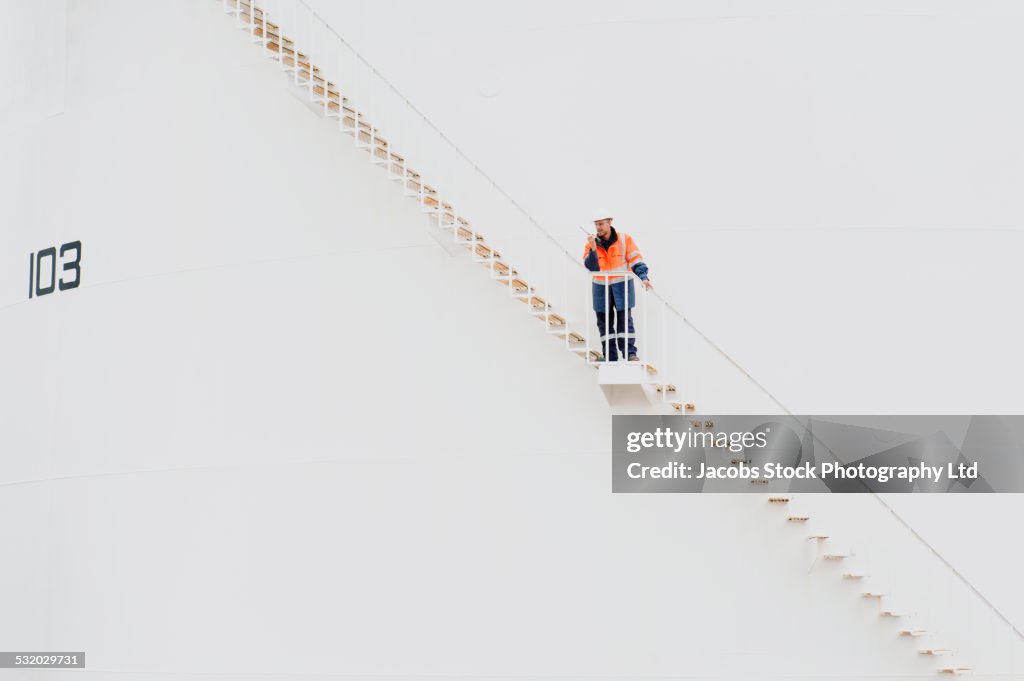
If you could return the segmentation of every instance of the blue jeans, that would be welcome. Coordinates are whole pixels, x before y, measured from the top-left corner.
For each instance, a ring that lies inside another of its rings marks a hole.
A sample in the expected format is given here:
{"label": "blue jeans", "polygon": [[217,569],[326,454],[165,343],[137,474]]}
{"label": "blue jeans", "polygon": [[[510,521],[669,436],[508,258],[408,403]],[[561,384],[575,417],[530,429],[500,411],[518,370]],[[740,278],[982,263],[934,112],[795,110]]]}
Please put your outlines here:
{"label": "blue jeans", "polygon": [[637,354],[636,343],[636,337],[631,310],[618,310],[613,308],[608,313],[596,311],[598,329],[600,334],[603,353],[607,361],[617,361],[619,354],[623,354],[627,357]]}

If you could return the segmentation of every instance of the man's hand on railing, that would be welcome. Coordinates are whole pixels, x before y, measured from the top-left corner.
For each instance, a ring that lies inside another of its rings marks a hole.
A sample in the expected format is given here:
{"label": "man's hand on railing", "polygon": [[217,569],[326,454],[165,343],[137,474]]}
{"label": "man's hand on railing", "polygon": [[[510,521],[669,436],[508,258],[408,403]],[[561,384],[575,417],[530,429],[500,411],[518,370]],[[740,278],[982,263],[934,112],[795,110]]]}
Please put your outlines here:
{"label": "man's hand on railing", "polygon": [[653,290],[653,286],[650,280],[643,280],[643,284],[645,289],[648,290]]}

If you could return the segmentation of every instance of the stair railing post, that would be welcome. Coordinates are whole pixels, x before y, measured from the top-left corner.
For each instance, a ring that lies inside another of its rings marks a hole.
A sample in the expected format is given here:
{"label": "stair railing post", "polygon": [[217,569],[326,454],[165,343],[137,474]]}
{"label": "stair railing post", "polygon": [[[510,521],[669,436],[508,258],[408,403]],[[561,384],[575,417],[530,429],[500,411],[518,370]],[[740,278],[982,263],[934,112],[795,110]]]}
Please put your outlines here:
{"label": "stair railing post", "polygon": [[278,63],[280,71],[284,69],[284,51],[285,49],[284,30],[279,21],[278,32]]}
{"label": "stair railing post", "polygon": [[[401,182],[403,195],[408,197],[409,168],[410,154],[414,152],[414,145],[416,136],[413,127],[413,119],[409,116],[403,115],[401,118],[401,123],[404,141],[404,147],[402,151],[402,173]],[[403,102],[406,107],[408,105]]]}
{"label": "stair railing post", "polygon": [[[638,296],[633,278],[629,270],[624,267],[622,274],[623,292],[625,311],[625,319],[624,328],[620,330],[620,335],[623,341],[623,351],[618,361],[628,362],[629,341],[631,340],[631,335],[629,329],[629,322],[632,317],[634,323],[634,329],[638,327],[640,320],[635,317],[633,313],[633,309],[637,309],[637,315],[641,315],[642,311],[639,307],[637,299]],[[631,288],[633,294],[631,298],[630,294]]]}
{"label": "stair railing post", "polygon": [[570,308],[569,303],[568,274],[568,261],[562,258],[562,274],[563,294],[562,301],[564,301],[565,319],[563,330],[566,350],[570,348],[569,335],[569,312]]}
{"label": "stair railing post", "polygon": [[338,93],[338,106],[339,130],[343,131],[344,103],[344,93],[348,90],[342,86],[342,80],[345,76],[343,65],[343,46],[340,42],[336,41],[337,51],[335,82]]}
{"label": "stair railing post", "polygon": [[266,53],[268,44],[267,17],[268,13],[266,9],[262,13],[262,28],[261,33],[263,54],[265,57]]}
{"label": "stair railing post", "polygon": [[361,82],[361,71],[359,63],[358,55],[353,54],[353,86],[352,91],[353,95],[351,103],[353,111],[353,133],[354,143],[358,148],[359,144],[360,124],[360,111],[361,107],[360,96],[362,92]]}
{"label": "stair railing post", "polygon": [[298,49],[298,11],[297,4],[293,2],[292,7],[292,22],[294,38],[292,40],[292,57],[293,61],[292,78],[294,84],[298,85],[299,52]]}
{"label": "stair railing post", "polygon": [[[550,331],[551,311],[552,306],[550,298],[546,297],[543,304],[545,332]],[[539,243],[530,250],[537,254],[536,256],[539,260],[541,251],[538,247]],[[541,263],[537,270],[547,272],[546,263],[542,262]],[[539,241],[540,236],[539,231],[535,238]]]}
{"label": "stair railing post", "polygon": [[[604,361],[611,361],[607,358],[611,355],[611,348],[608,347],[608,341],[613,339],[609,338],[608,330],[611,325],[608,324],[608,314],[609,310],[608,305],[608,297],[611,292],[611,288],[608,284],[608,276],[606,273],[602,284],[604,284],[604,333],[601,333],[601,328],[599,324],[597,331],[600,336],[601,346],[601,352],[604,356]],[[617,320],[615,320],[615,328],[618,328]]]}
{"label": "stair railing post", "polygon": [[[623,285],[623,301],[625,306],[627,321],[626,327],[628,330],[628,318],[631,312],[629,305],[629,288],[627,278],[624,274],[621,278]],[[616,337],[615,339],[617,351],[618,349],[618,341],[622,331],[617,324],[616,329]],[[614,291],[613,286],[610,294],[612,306],[617,313],[616,302],[614,298]],[[617,362],[623,362],[624,359],[622,355],[626,353],[620,353],[617,357]],[[618,322],[617,314],[616,316],[616,322]]]}
{"label": "stair railing post", "polygon": [[[661,334],[661,346],[664,357],[663,362],[665,366],[665,380],[661,382],[663,383],[662,394],[662,399],[663,403],[668,402],[668,391],[665,381],[670,381],[672,375],[669,370],[669,355],[667,342],[666,321],[666,311],[663,304],[660,306],[661,312],[660,320]],[[679,388],[677,384],[676,393],[678,398]]]}
{"label": "stair railing post", "polygon": [[[591,345],[590,341],[591,337],[591,328],[593,325],[590,321],[590,308],[593,305],[587,305],[586,297],[581,294],[580,298],[583,308],[584,331],[585,339],[585,360],[589,365],[591,357],[590,353]],[[593,276],[588,269],[587,283],[592,284],[588,288],[592,289],[593,281]]]}
{"label": "stair railing post", "polygon": [[[425,195],[423,174],[421,170],[418,180],[418,197],[419,207],[422,212],[423,209]],[[456,229],[453,234],[453,241],[458,241],[458,230]]]}
{"label": "stair railing post", "polygon": [[[330,94],[330,83],[326,72],[322,74],[323,82],[323,112],[325,118],[329,116]],[[324,39],[325,47],[330,44],[327,36],[329,35],[325,25],[323,32],[325,37]],[[327,49],[324,49],[324,58],[321,60],[326,66],[327,62]]]}
{"label": "stair railing post", "polygon": [[[637,302],[638,294],[633,278],[628,272],[628,270],[624,270],[625,274],[623,276],[625,290],[627,317],[624,334],[623,343],[625,352],[624,353],[628,362],[628,342],[630,339],[629,326],[628,322],[631,315],[631,308],[629,306],[629,297],[630,287],[633,291],[633,299],[632,301],[633,307],[637,309],[638,313],[642,315],[642,311],[639,307]],[[636,319],[634,322],[634,329],[638,328],[640,320]]]}
{"label": "stair railing post", "polygon": [[403,195],[407,195],[408,187],[408,151],[407,149],[403,156],[402,167],[402,179]]}
{"label": "stair railing post", "polygon": [[[623,285],[623,294],[625,309],[626,322],[624,325],[628,334],[628,320],[631,315],[631,309],[629,306],[629,286],[630,282],[624,273],[621,278]],[[627,349],[628,338],[624,334],[623,330],[616,325],[617,336],[615,339],[617,349],[620,335],[624,341],[623,350]],[[623,362],[625,358],[626,352],[621,352],[617,358],[617,362]],[[614,296],[614,292],[612,292],[612,304],[615,305]]]}
{"label": "stair railing post", "polygon": [[[374,116],[374,112],[371,107],[371,115],[373,119],[370,124],[370,133],[369,150],[371,163],[374,163],[376,159],[376,139],[377,125],[372,121],[378,121],[377,116]],[[367,89],[366,99],[368,108],[373,106],[375,98],[373,93],[374,87],[374,82],[371,77],[370,83]]]}
{"label": "stair railing post", "polygon": [[[623,285],[623,294],[625,309],[626,323],[624,324],[626,331],[617,328],[618,335],[622,337],[623,341],[623,348],[625,351],[627,341],[626,334],[628,334],[628,319],[631,314],[631,309],[629,306],[629,279],[624,273],[621,278]],[[623,352],[618,355],[617,361],[622,362],[626,361],[627,353]],[[615,306],[614,291],[612,293],[612,305]]]}
{"label": "stair railing post", "polygon": [[[405,143],[408,136],[406,133],[408,128],[407,120],[407,116],[400,116],[394,122],[393,128],[400,132],[399,144],[402,144],[403,154],[402,152],[403,161],[402,165],[404,166],[404,160],[407,156],[407,147]],[[388,149],[388,162],[387,166],[389,179],[396,180],[397,176],[392,170],[392,166],[394,162],[393,152],[394,150],[394,144]],[[392,143],[394,143],[394,135],[392,135]],[[403,103],[399,102],[400,106]]]}
{"label": "stair railing post", "polygon": [[310,102],[314,102],[314,89],[315,85],[314,74],[314,58],[316,46],[315,33],[315,20],[312,12],[307,8],[308,15],[309,35],[309,50],[307,55],[309,72],[308,85],[308,98]]}
{"label": "stair railing post", "polygon": [[[644,336],[644,357],[650,357],[650,344],[648,331],[649,329],[649,319],[650,297],[646,292],[646,288],[643,287],[643,282],[638,279],[637,285],[645,290],[644,301],[644,328],[643,332]],[[659,357],[659,364],[662,364],[663,357]]]}

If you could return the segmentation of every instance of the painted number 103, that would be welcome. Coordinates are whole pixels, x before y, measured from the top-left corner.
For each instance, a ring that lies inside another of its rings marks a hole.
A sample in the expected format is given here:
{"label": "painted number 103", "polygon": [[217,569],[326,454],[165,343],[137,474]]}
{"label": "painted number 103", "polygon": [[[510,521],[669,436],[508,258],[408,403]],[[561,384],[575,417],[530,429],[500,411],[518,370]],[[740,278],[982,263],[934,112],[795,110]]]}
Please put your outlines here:
{"label": "painted number 103", "polygon": [[[78,240],[61,245],[58,252],[57,247],[48,247],[30,255],[29,282],[29,297],[47,295],[58,289],[62,291],[78,287],[81,280],[81,264],[82,244]],[[57,277],[58,261],[61,265],[61,276]]]}

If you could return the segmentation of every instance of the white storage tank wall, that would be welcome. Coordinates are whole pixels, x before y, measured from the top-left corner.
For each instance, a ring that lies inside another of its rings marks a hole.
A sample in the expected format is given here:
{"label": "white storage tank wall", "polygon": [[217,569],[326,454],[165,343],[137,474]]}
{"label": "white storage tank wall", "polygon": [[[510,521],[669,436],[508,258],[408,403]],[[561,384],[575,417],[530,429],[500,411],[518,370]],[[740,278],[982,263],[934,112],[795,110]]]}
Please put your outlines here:
{"label": "white storage tank wall", "polygon": [[[583,247],[578,226],[596,203],[618,213],[616,224],[637,236],[657,289],[797,414],[1018,414],[1024,412],[1023,366],[1018,359],[1024,328],[1008,293],[1024,289],[1024,271],[1016,264],[1024,245],[1023,93],[1012,87],[1024,56],[1024,6],[1012,0],[875,3],[846,0],[826,4],[789,0],[602,2],[524,2],[501,8],[460,1],[365,3],[358,0],[308,0],[358,50],[574,253]],[[1024,630],[1024,591],[1018,588],[1016,548],[994,535],[957,531],[958,526],[986,527],[1024,511],[1022,494],[988,499],[914,496],[889,499],[899,513]],[[737,385],[717,357],[698,355],[687,387],[704,413],[762,413],[776,408],[736,401]]]}
{"label": "white storage tank wall", "polygon": [[[197,679],[204,673],[306,675],[677,675],[751,678],[855,677],[921,672],[926,662],[892,642],[862,614],[835,609],[842,585],[809,574],[797,527],[777,521],[761,496],[611,496],[609,469],[610,416],[591,369],[573,358],[474,264],[450,256],[427,234],[425,217],[329,123],[317,119],[219,11],[219,2],[75,2],[35,17],[20,4],[5,18],[35,36],[66,24],[66,88],[57,100],[28,92],[5,113],[4,216],[0,334],[4,338],[0,486],[1,639],[8,650],[87,650],[90,678],[145,678],[158,671]],[[78,239],[83,242],[82,287],[26,301],[27,253]],[[53,64],[41,58],[24,65],[30,77]]]}

